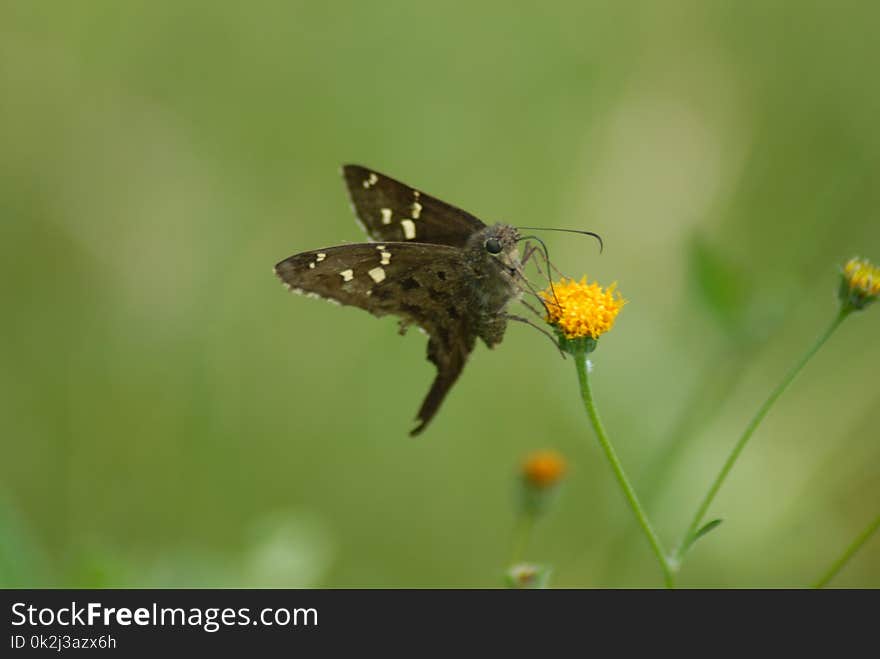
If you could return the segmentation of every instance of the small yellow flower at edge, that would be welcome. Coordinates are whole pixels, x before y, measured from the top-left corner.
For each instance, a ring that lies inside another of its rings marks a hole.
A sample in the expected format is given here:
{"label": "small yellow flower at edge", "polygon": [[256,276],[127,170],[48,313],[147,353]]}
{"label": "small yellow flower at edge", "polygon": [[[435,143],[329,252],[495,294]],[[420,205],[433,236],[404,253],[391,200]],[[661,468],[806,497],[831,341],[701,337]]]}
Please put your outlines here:
{"label": "small yellow flower at edge", "polygon": [[856,257],[849,260],[842,268],[842,279],[839,291],[839,297],[844,306],[848,306],[859,311],[875,300],[880,296],[880,269],[866,259]]}

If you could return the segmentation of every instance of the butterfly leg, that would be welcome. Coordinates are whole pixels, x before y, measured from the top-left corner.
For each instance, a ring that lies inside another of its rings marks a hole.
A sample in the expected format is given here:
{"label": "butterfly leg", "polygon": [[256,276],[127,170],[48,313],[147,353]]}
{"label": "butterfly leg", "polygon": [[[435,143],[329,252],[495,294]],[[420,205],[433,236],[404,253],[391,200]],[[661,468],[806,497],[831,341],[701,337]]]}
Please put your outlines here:
{"label": "butterfly leg", "polygon": [[[544,245],[533,244],[527,240],[523,249],[523,254],[521,260],[521,266],[525,266],[531,257],[537,253],[544,257],[544,261],[547,266],[547,277],[549,282],[550,276],[554,271],[559,277],[566,277],[549,261],[549,256],[545,249],[540,248]],[[543,270],[539,262],[535,261],[537,270],[541,276],[545,276]]]}
{"label": "butterfly leg", "polygon": [[541,276],[547,278],[548,282],[551,281],[551,276],[554,271],[558,277],[571,279],[565,275],[554,266],[545,252],[539,251],[537,245],[533,246],[527,243],[527,247],[524,251],[524,257],[521,263],[525,264],[526,260],[526,251],[528,251],[528,257],[537,252],[543,256],[547,269],[547,273],[545,274],[539,261],[535,261],[536,268]]}
{"label": "butterfly leg", "polygon": [[558,340],[551,333],[524,317],[511,314],[506,314],[506,319],[526,324],[536,329],[547,337],[552,342],[554,346],[559,352],[563,359],[566,359],[566,354],[559,346]]}
{"label": "butterfly leg", "polygon": [[[545,322],[549,312],[547,311],[545,302],[539,298],[538,298],[545,306],[545,312],[543,313],[525,300],[521,299],[519,302],[529,310],[537,318]],[[547,335],[552,337],[543,327],[537,326],[530,322],[528,323],[540,330]],[[515,320],[519,320],[518,316],[517,318],[510,318]],[[553,343],[556,343],[555,338]]]}
{"label": "butterfly leg", "polygon": [[523,250],[523,254],[521,260],[521,266],[525,266],[533,254],[537,251],[538,247],[527,240],[525,243]]}
{"label": "butterfly leg", "polygon": [[524,306],[532,313],[538,318],[545,321],[545,314],[543,314],[537,309],[526,301],[521,299],[520,302]]}
{"label": "butterfly leg", "polygon": [[[547,306],[548,301],[543,298],[529,281],[523,276],[521,276],[520,281],[516,285],[522,295],[527,293],[533,295],[537,301],[544,307],[545,314],[549,314],[549,310]],[[545,316],[535,309],[535,308],[520,297],[519,301],[538,317],[543,320]]]}

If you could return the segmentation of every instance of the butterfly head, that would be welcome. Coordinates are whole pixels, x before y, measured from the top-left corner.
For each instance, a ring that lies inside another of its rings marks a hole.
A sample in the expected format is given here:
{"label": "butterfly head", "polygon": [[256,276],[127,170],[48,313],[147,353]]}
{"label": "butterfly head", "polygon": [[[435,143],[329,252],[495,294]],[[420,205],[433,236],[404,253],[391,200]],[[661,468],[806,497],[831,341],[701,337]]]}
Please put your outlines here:
{"label": "butterfly head", "polygon": [[472,236],[469,247],[475,252],[480,255],[480,259],[496,263],[504,273],[512,277],[516,276],[520,270],[520,256],[518,248],[519,233],[515,227],[505,224],[499,223],[492,226],[487,227]]}

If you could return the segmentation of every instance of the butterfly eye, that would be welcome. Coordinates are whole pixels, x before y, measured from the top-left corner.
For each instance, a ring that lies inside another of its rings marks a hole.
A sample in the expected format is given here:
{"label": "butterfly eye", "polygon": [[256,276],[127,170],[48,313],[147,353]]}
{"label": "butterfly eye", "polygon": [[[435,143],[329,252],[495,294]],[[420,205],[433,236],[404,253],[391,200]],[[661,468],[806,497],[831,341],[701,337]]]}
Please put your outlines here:
{"label": "butterfly eye", "polygon": [[485,243],[485,249],[491,254],[497,254],[501,252],[502,248],[500,241],[494,238],[488,238]]}

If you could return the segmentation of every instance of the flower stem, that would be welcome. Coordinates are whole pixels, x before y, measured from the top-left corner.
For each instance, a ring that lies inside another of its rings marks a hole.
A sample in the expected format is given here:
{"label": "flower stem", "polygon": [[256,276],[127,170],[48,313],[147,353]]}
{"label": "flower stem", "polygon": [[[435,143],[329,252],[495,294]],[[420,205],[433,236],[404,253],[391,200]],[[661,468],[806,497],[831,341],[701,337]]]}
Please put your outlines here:
{"label": "flower stem", "polygon": [[664,581],[667,588],[674,587],[673,572],[662,547],[661,543],[639,501],[634,490],[629,481],[601,422],[593,397],[586,361],[586,354],[583,350],[575,352],[574,359],[583,401],[587,412],[599,442],[608,460],[620,486],[650,545],[660,564],[664,577]]}
{"label": "flower stem", "polygon": [[821,578],[816,583],[814,587],[818,589],[822,588],[828,584],[840,571],[846,564],[880,527],[880,515],[878,515],[856,538],[847,548],[841,556],[835,561]]}
{"label": "flower stem", "polygon": [[788,373],[767,398],[750,421],[734,446],[702,501],[694,516],[675,553],[675,564],[679,566],[688,547],[691,539],[697,531],[707,511],[735,463],[755,431],[776,401],[789,386],[804,367],[827,341],[847,316],[851,313],[852,309],[844,306],[826,330],[793,368]]}
{"label": "flower stem", "polygon": [[510,561],[510,564],[513,565],[523,560],[527,548],[531,537],[531,533],[534,526],[535,518],[534,514],[529,512],[522,512],[518,517],[514,531]]}

